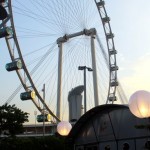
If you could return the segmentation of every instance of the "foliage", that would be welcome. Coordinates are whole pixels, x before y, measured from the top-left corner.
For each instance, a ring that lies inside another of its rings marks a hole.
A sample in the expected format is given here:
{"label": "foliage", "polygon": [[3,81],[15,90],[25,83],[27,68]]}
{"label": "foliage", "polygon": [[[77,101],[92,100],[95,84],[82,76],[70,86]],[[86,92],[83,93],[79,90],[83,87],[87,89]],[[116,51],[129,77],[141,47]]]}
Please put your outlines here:
{"label": "foliage", "polygon": [[69,149],[65,143],[65,140],[64,139],[53,136],[48,136],[50,137],[28,137],[18,138],[20,137],[12,138],[5,138],[0,140],[0,146],[1,150],[11,149],[12,150],[42,150],[42,149],[47,150],[69,150]]}
{"label": "foliage", "polygon": [[24,112],[20,109],[18,108],[14,105],[9,105],[5,104],[5,105],[0,106],[0,134],[5,133],[6,135],[7,131],[11,136],[14,136],[15,135],[23,132],[23,123],[28,122],[28,113]]}

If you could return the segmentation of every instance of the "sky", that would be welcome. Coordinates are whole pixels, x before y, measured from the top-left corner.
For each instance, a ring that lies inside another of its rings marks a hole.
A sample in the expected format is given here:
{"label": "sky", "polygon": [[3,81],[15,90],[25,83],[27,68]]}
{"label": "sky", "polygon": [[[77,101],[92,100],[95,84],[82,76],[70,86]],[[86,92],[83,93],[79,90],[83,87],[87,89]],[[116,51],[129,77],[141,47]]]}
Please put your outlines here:
{"label": "sky", "polygon": [[115,43],[116,47],[118,50],[118,54],[117,58],[119,67],[118,76],[124,88],[125,93],[129,97],[134,92],[138,90],[145,90],[149,91],[150,89],[150,78],[149,80],[150,72],[149,68],[150,62],[150,51],[149,38],[148,36],[150,32],[149,28],[150,24],[150,19],[148,19],[150,14],[149,8],[150,4],[149,0],[144,0],[142,6],[140,1],[138,0],[133,0],[131,1],[115,1],[116,5],[111,8],[111,12],[113,12],[109,14],[113,14],[112,23],[112,27],[115,34]]}
{"label": "sky", "polygon": [[[119,68],[118,73],[118,78],[121,84],[128,99],[135,91],[140,90],[145,90],[150,91],[150,68],[149,70],[150,62],[150,46],[149,42],[150,28],[149,30],[150,24],[150,18],[149,20],[150,12],[150,0],[142,0],[144,1],[136,0],[105,0],[105,5],[108,15],[111,19],[111,27],[113,32],[115,36],[114,40],[116,49],[118,51],[117,58],[117,64]],[[0,53],[1,51],[0,60],[0,65],[1,75],[0,79],[1,87],[0,86],[1,92],[0,97],[1,101],[1,105],[10,94],[20,83],[17,76],[14,72],[8,73],[5,69],[5,64],[10,62],[10,58],[6,44],[4,39],[0,39]],[[26,108],[30,106],[31,108],[29,112],[30,114],[30,123],[34,123],[34,112],[36,109],[32,102],[23,102],[18,100],[11,101],[19,107],[26,111],[25,107]]]}

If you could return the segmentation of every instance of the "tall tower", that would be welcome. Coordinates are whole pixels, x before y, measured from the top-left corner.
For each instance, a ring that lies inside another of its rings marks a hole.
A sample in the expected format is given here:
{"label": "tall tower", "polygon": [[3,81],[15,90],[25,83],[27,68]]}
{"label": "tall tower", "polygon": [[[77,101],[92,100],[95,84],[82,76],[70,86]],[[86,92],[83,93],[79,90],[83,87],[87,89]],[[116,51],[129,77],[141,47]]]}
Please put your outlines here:
{"label": "tall tower", "polygon": [[82,114],[81,115],[82,103],[82,97],[81,93],[83,92],[84,88],[84,87],[85,86],[81,85],[76,87],[70,91],[68,96],[69,108],[69,121],[73,122],[78,120],[81,116]]}

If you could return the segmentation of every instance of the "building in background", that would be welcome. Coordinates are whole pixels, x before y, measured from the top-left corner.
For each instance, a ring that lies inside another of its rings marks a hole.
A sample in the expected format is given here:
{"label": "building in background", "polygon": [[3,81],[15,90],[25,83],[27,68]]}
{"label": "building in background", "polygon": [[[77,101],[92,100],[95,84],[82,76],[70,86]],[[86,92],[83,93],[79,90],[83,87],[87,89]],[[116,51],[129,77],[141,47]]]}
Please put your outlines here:
{"label": "building in background", "polygon": [[83,107],[82,109],[82,96],[81,94],[84,90],[84,86],[82,85],[80,86],[78,86],[73,89],[69,92],[68,98],[69,106],[69,120],[70,122],[74,122],[78,120],[81,116],[83,112],[82,111]]}

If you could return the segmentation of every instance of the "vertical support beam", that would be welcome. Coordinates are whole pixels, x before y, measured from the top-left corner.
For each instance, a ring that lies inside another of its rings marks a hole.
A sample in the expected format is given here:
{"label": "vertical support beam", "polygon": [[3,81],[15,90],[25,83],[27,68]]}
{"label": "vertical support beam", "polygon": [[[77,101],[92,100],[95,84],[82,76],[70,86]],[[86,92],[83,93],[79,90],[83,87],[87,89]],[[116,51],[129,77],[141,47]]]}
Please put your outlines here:
{"label": "vertical support beam", "polygon": [[[43,103],[43,138],[45,135],[45,107]],[[43,84],[43,90],[42,88],[43,94],[43,99],[45,103],[45,84]]]}
{"label": "vertical support beam", "polygon": [[87,109],[86,102],[86,66],[84,69],[84,112],[85,114]]}
{"label": "vertical support beam", "polygon": [[36,123],[37,115],[37,111],[35,109],[34,113],[35,117],[35,134],[37,134],[37,127]]}
{"label": "vertical support beam", "polygon": [[58,80],[57,84],[58,82],[57,89],[57,113],[56,114],[58,118],[61,118],[60,113],[61,115],[61,100],[62,94],[61,96],[62,86],[62,44],[64,43],[60,42],[58,44],[59,50],[58,65]]}
{"label": "vertical support beam", "polygon": [[92,34],[91,37],[91,48],[92,62],[93,76],[93,80],[94,94],[95,106],[98,106],[99,105],[98,98],[98,89],[97,82],[98,84],[97,79],[97,73],[96,64],[95,49],[95,42],[94,44],[95,35]]}

